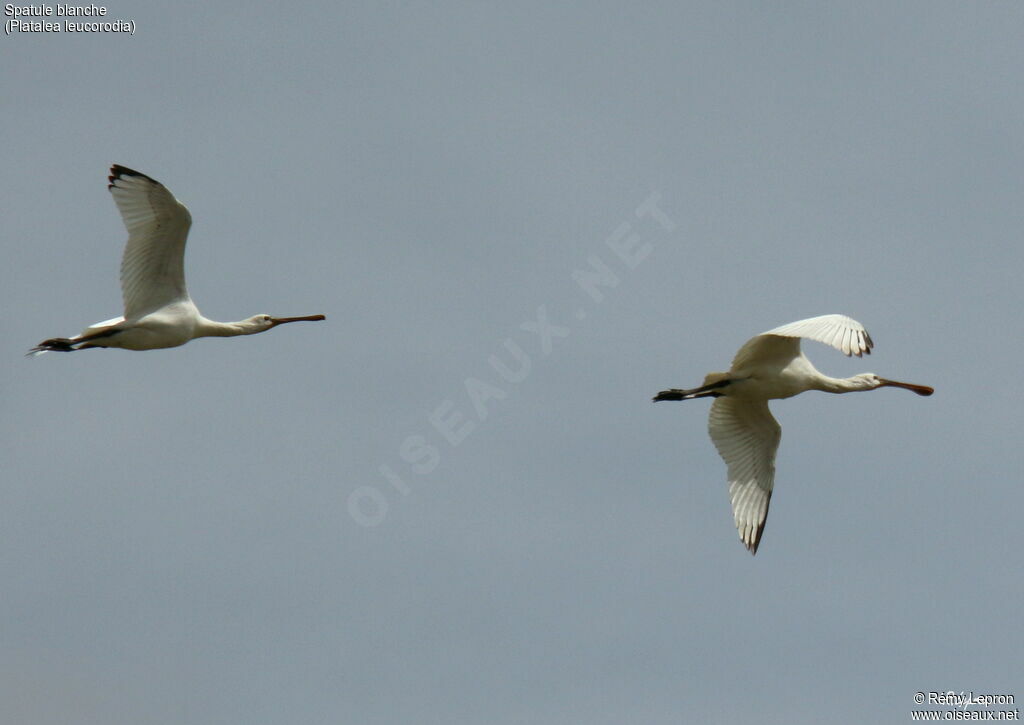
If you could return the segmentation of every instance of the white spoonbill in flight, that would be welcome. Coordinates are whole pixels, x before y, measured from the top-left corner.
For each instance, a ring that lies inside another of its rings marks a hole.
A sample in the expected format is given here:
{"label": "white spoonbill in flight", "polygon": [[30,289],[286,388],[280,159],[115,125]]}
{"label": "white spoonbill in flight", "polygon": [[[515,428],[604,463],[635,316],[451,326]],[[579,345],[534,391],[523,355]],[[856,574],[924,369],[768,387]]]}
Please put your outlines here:
{"label": "white spoonbill in flight", "polygon": [[820,373],[801,352],[800,338],[806,338],[832,346],[849,356],[869,353],[874,344],[863,325],[846,316],[835,314],[811,318],[787,324],[753,337],[737,353],[728,372],[715,372],[707,375],[702,386],[689,390],[673,389],[660,392],[652,400],[657,401],[713,397],[708,426],[710,437],[728,468],[729,492],[739,537],[752,554],[756,554],[764,528],[774,481],[774,464],[782,429],[769,411],[768,400],[788,398],[809,390],[839,393],[872,390],[887,386],[904,388],[926,397],[935,391],[931,387],[889,380],[868,372],[848,378],[831,378]]}
{"label": "white spoonbill in flight", "polygon": [[160,183],[144,174],[119,165],[112,165],[108,185],[129,235],[122,258],[120,276],[124,308],[123,316],[93,324],[77,337],[46,339],[29,352],[36,354],[52,351],[69,351],[99,347],[147,350],[180,346],[195,338],[208,336],[225,337],[261,333],[283,323],[325,320],[325,315],[274,318],[263,313],[238,322],[217,322],[203,317],[187,292],[184,271],[184,252],[191,219],[189,211]]}

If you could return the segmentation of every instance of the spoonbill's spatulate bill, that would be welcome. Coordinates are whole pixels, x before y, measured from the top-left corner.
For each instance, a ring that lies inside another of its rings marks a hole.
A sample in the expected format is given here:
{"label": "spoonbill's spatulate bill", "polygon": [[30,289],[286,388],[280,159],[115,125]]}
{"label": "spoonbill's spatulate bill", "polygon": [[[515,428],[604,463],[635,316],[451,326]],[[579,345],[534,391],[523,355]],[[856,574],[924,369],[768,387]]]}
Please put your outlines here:
{"label": "spoonbill's spatulate bill", "polygon": [[711,438],[728,469],[729,491],[739,537],[752,554],[756,553],[763,533],[774,481],[774,463],[782,429],[769,411],[768,400],[787,398],[809,390],[839,393],[873,390],[882,387],[900,387],[927,397],[935,391],[931,387],[889,380],[868,372],[843,379],[828,377],[817,371],[801,351],[800,338],[806,338],[832,346],[849,356],[869,353],[874,344],[863,325],[844,315],[824,315],[784,325],[750,339],[737,353],[729,371],[708,374],[702,386],[689,390],[673,389],[660,392],[652,400],[657,401],[713,397],[708,426]]}
{"label": "spoonbill's spatulate bill", "polygon": [[184,273],[184,251],[191,220],[188,210],[160,183],[142,173],[114,164],[110,169],[109,188],[129,234],[122,258],[120,275],[124,308],[123,316],[94,324],[76,337],[46,339],[29,352],[36,354],[52,351],[69,351],[100,347],[146,350],[180,346],[195,338],[209,336],[226,337],[260,333],[284,323],[325,320],[325,316],[276,317],[260,314],[238,322],[217,322],[203,317],[188,294]]}

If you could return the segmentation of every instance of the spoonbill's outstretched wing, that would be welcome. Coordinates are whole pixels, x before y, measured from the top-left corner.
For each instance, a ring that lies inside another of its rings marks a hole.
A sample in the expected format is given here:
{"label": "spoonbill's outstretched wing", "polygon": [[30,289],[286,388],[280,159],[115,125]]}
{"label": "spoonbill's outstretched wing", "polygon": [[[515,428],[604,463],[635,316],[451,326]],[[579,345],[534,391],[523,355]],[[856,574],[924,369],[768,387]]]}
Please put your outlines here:
{"label": "spoonbill's outstretched wing", "polygon": [[184,270],[184,251],[191,220],[188,210],[160,183],[141,173],[119,165],[112,165],[108,187],[117,206],[129,235],[123,254],[120,275],[125,312],[124,317],[131,320],[179,300],[188,299]]}
{"label": "spoonbill's outstretched wing", "polygon": [[752,338],[739,349],[732,363],[732,369],[737,370],[754,363],[762,363],[772,360],[790,360],[800,354],[800,338],[806,338],[831,346],[849,356],[869,354],[874,344],[863,325],[849,317],[837,314],[832,314],[805,319],[780,326]]}
{"label": "spoonbill's outstretched wing", "polygon": [[730,497],[740,539],[752,554],[756,553],[764,528],[773,487],[775,469],[774,462],[781,436],[781,428],[770,412],[766,400],[754,400],[724,396],[716,398],[711,407],[708,427],[710,435],[718,452],[727,465]]}

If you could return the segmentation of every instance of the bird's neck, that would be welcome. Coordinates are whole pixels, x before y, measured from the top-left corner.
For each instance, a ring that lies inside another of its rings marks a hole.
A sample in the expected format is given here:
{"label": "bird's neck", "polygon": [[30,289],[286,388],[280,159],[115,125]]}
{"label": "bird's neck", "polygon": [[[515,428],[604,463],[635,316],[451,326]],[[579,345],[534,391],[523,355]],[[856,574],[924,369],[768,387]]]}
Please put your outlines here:
{"label": "bird's neck", "polygon": [[248,334],[249,330],[245,328],[243,321],[235,322],[220,322],[201,317],[200,316],[195,337],[229,337]]}
{"label": "bird's neck", "polygon": [[822,374],[817,381],[816,389],[821,391],[838,394],[843,393],[861,391],[868,389],[860,378],[856,376],[848,378],[833,378]]}

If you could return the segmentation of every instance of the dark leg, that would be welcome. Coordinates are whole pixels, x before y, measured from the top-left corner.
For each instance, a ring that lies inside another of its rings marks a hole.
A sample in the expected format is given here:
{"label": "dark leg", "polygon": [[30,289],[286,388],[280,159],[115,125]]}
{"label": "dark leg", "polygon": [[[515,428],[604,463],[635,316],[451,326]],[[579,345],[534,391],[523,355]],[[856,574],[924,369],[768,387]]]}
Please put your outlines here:
{"label": "dark leg", "polygon": [[719,397],[724,394],[718,390],[731,384],[732,380],[726,379],[720,381],[696,388],[687,390],[681,389],[672,389],[659,392],[652,400],[655,402],[671,400],[676,401],[693,399],[705,397]]}
{"label": "dark leg", "polygon": [[37,352],[52,351],[70,352],[75,349],[73,346],[77,341],[67,338],[53,338],[41,342],[35,347],[31,349],[29,354]]}
{"label": "dark leg", "polygon": [[[43,341],[29,351],[29,354],[40,352],[53,351],[67,352],[99,346],[87,344],[81,344],[90,342],[90,341],[113,336],[121,332],[121,328],[115,327],[76,338],[54,338]],[[79,344],[79,348],[74,346]]]}

